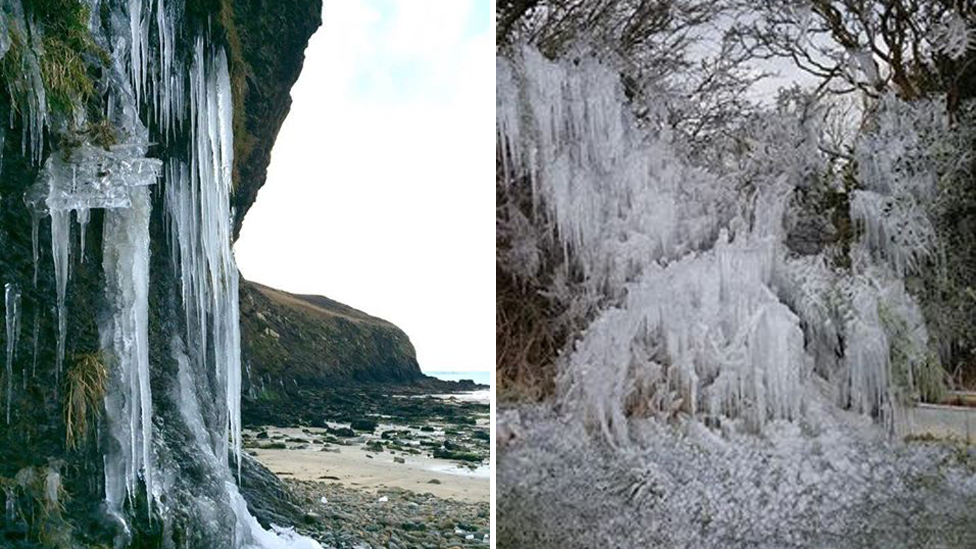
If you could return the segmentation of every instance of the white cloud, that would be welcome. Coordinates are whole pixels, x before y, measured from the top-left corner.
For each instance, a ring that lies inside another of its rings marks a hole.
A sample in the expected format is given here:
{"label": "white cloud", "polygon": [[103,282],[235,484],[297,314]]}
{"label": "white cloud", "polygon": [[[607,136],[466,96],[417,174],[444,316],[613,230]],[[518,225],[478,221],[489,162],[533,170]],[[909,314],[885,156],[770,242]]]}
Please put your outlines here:
{"label": "white cloud", "polygon": [[245,221],[236,254],[244,276],[288,291],[323,294],[396,323],[410,335],[425,370],[488,370],[494,366],[494,43],[491,31],[472,36],[467,31],[475,2],[440,0],[433,2],[326,2],[323,26],[310,42],[302,75],[292,91],[294,103],[275,144],[267,182]]}

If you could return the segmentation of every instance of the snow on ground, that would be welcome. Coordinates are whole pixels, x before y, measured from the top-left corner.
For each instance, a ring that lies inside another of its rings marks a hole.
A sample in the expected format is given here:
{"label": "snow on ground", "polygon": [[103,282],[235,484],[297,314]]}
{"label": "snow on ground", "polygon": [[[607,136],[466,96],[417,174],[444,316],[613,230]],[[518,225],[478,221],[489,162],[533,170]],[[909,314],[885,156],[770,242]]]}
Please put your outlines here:
{"label": "snow on ground", "polygon": [[804,421],[771,423],[761,435],[721,434],[688,419],[671,426],[649,419],[633,426],[633,445],[616,450],[584,430],[581,422],[546,405],[519,408],[519,437],[499,456],[497,466],[499,547],[824,548],[976,548],[976,449],[944,443],[903,443],[890,441],[877,429],[857,418],[815,399]]}

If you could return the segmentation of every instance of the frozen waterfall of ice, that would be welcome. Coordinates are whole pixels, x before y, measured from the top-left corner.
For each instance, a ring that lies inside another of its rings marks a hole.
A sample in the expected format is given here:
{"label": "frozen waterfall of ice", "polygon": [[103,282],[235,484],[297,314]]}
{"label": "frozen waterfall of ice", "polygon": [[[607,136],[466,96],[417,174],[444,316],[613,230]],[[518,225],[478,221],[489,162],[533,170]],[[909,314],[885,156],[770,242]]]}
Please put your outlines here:
{"label": "frozen waterfall of ice", "polygon": [[[240,416],[241,369],[238,289],[238,273],[232,247],[230,194],[232,190],[233,142],[232,127],[232,98],[226,56],[222,50],[212,51],[198,38],[189,77],[188,127],[191,133],[190,158],[188,162],[171,159],[167,165],[164,202],[168,219],[173,268],[180,274],[182,299],[186,325],[186,346],[178,337],[172,345],[180,367],[180,411],[192,431],[198,451],[226,475],[224,489],[236,518],[236,546],[251,549],[319,549],[318,543],[285,530],[265,531],[250,514],[229,470],[228,457],[233,452],[239,476],[241,459]],[[207,378],[214,371],[218,398],[225,400],[218,410],[218,424],[209,428],[201,413],[195,380]]]}
{"label": "frozen waterfall of ice", "polygon": [[[167,171],[165,203],[169,219],[173,265],[181,275],[182,294],[191,359],[198,369],[212,368],[216,371],[218,384],[224,391],[223,429],[226,436],[214,437],[214,453],[226,460],[229,447],[240,464],[240,386],[241,380],[238,287],[238,273],[231,246],[231,216],[230,202],[233,149],[230,85],[226,57],[222,51],[212,56],[206,55],[202,39],[197,41],[194,60],[190,73],[190,104],[189,124],[193,138],[190,163],[171,161]],[[207,353],[210,345],[214,354]]]}
{"label": "frozen waterfall of ice", "polygon": [[[240,409],[241,382],[238,273],[232,250],[233,101],[226,53],[203,36],[192,37],[189,68],[176,55],[186,6],[179,0],[126,0],[109,4],[87,0],[93,41],[109,53],[110,65],[105,75],[106,117],[119,133],[118,144],[104,147],[82,142],[68,150],[53,150],[44,158],[44,132],[50,123],[39,68],[40,34],[34,23],[25,19],[21,0],[0,0],[5,17],[0,22],[0,59],[9,52],[13,32],[34,47],[23,48],[21,77],[7,84],[11,97],[28,103],[16,106],[24,119],[24,153],[43,166],[37,181],[23,196],[31,216],[36,286],[39,224],[50,216],[58,321],[56,369],[60,377],[67,344],[67,295],[72,264],[72,211],[80,227],[80,249],[83,260],[87,226],[93,209],[103,209],[102,253],[107,311],[99,327],[101,346],[111,366],[105,403],[109,445],[104,450],[105,488],[108,513],[119,523],[122,544],[133,535],[126,516],[137,500],[140,482],[144,485],[150,518],[161,516],[165,525],[174,503],[162,496],[173,483],[172,450],[154,436],[149,340],[150,222],[156,196],[165,210],[173,266],[180,279],[186,326],[185,341],[173,342],[173,356],[179,365],[179,390],[175,398],[180,415],[193,434],[198,456],[222,486],[189,513],[218,528],[229,520],[235,527],[231,547],[252,549],[317,549],[319,544],[285,529],[264,530],[249,513],[231,472],[228,456],[233,454],[239,477],[241,460]],[[173,144],[178,137],[187,146],[171,152],[165,161],[147,156],[152,139]],[[161,194],[149,191],[165,171],[165,189]],[[8,289],[8,334],[12,329],[11,293]],[[8,335],[8,371],[13,343]],[[35,310],[35,354],[38,318]]]}
{"label": "frozen waterfall of ice", "polygon": [[[527,46],[509,58],[496,59],[496,129],[505,185],[514,185],[527,176],[535,203],[553,220],[554,234],[581,271],[586,294],[603,294],[608,300],[560,360],[559,401],[614,445],[627,442],[629,419],[648,416],[669,417],[682,413],[713,425],[759,432],[768,421],[804,418],[811,375],[829,379],[841,406],[889,418],[894,394],[889,377],[890,344],[897,330],[910,342],[908,373],[923,366],[928,339],[918,306],[900,281],[932,253],[934,236],[921,202],[932,187],[933,171],[920,160],[901,182],[890,182],[898,154],[878,154],[900,144],[903,151],[912,147],[898,125],[911,124],[893,114],[858,153],[864,179],[873,183],[852,198],[852,217],[868,229],[853,251],[854,275],[839,275],[824,257],[794,258],[784,249],[791,198],[817,168],[816,134],[808,126],[789,127],[790,113],[780,113],[765,126],[781,129],[763,146],[777,151],[753,153],[740,171],[721,178],[690,166],[652,123],[637,124],[626,101],[617,71],[587,56],[572,62],[552,62]],[[836,347],[840,337],[847,342],[846,350]]]}

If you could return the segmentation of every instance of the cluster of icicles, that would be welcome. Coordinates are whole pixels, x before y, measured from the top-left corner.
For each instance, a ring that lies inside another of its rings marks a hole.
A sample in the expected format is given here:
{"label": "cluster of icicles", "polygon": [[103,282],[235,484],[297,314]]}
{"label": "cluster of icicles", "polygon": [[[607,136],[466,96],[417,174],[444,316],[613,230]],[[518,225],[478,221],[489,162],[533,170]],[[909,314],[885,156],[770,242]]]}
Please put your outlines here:
{"label": "cluster of icicles", "polygon": [[[930,234],[921,226],[907,251],[876,235],[887,222],[869,208],[871,204],[895,202],[897,181],[855,195],[855,220],[868,226],[865,237],[853,247],[853,272],[840,274],[825,255],[791,258],[785,247],[790,198],[805,179],[776,160],[796,152],[782,150],[764,174],[754,168],[747,185],[691,167],[667,140],[641,129],[627,105],[617,71],[586,57],[571,63],[552,62],[528,46],[496,62],[496,129],[505,185],[518,185],[527,175],[534,198],[582,274],[583,294],[602,294],[609,300],[560,359],[559,392],[565,409],[575,411],[613,445],[627,442],[629,417],[686,415],[729,429],[761,430],[770,420],[798,420],[805,412],[805,400],[821,386],[812,377],[825,378],[839,406],[890,418],[893,405],[890,350],[895,337],[902,339],[909,373],[923,364],[929,340],[917,304],[905,291],[900,277],[915,266]],[[865,168],[879,165],[871,156],[887,146],[875,144],[859,159]],[[860,174],[869,181],[898,179],[889,172]],[[791,148],[805,139],[799,130],[787,142]]]}
{"label": "cluster of icicles", "polygon": [[[236,514],[235,547],[319,547],[312,540],[264,531],[249,513],[230,476],[228,454],[235,453],[239,475],[241,458],[240,417],[241,369],[237,269],[232,250],[230,193],[233,161],[232,98],[226,53],[197,36],[190,66],[186,68],[175,56],[176,35],[183,10],[180,0],[128,0],[112,3],[108,29],[99,22],[100,0],[85,0],[93,19],[90,25],[95,42],[111,54],[107,119],[121,132],[120,144],[106,148],[83,144],[68,155],[56,150],[43,160],[43,135],[49,119],[35,49],[25,47],[23,80],[9,85],[29,86],[18,97],[30,97],[24,111],[25,155],[44,165],[37,183],[24,195],[31,213],[36,283],[38,225],[49,215],[57,296],[58,333],[56,372],[62,374],[66,342],[66,293],[70,276],[72,211],[80,227],[82,260],[86,227],[92,208],[104,209],[103,264],[109,319],[99,327],[102,351],[113,359],[105,405],[109,431],[118,444],[105,456],[105,487],[108,510],[128,533],[124,505],[135,500],[140,481],[144,484],[150,512],[162,493],[155,480],[148,326],[150,219],[153,204],[149,189],[164,177],[164,203],[174,270],[181,275],[182,301],[186,316],[185,345],[177,335],[172,346],[183,386],[196,380],[188,372],[214,371],[225,402],[218,416],[224,431],[209,434],[192,387],[182,386],[181,413],[203,451],[213,455],[227,471],[226,502]],[[0,0],[0,4],[11,17],[0,19],[0,60],[9,48],[11,32],[39,41],[39,29],[25,18],[21,0]],[[169,143],[181,132],[188,134],[186,160],[174,157],[164,161],[147,157],[151,134],[139,116],[141,106],[147,111],[159,137]],[[14,286],[6,287],[7,334],[19,334],[19,294]],[[11,366],[17,338],[7,335],[8,418]],[[152,30],[157,47],[150,47]]]}

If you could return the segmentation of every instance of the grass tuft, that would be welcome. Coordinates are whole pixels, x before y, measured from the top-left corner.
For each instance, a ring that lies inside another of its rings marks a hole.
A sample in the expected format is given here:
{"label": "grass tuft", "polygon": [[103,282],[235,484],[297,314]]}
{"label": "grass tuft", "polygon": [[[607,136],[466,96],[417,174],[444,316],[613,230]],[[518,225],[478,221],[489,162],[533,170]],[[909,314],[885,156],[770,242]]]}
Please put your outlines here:
{"label": "grass tuft", "polygon": [[106,391],[108,373],[103,353],[87,353],[76,356],[75,363],[66,374],[66,399],[64,404],[66,447],[70,450],[79,446],[87,437],[101,411],[101,407]]}

